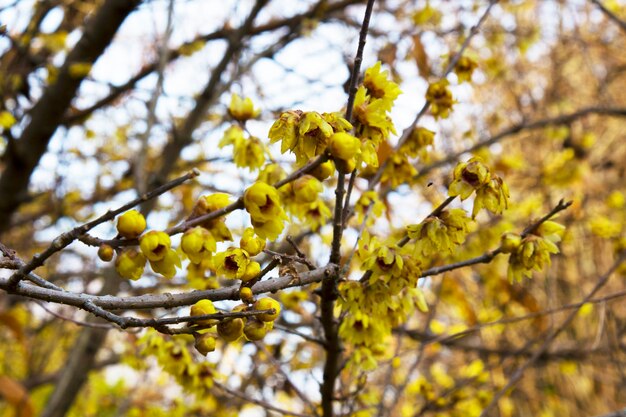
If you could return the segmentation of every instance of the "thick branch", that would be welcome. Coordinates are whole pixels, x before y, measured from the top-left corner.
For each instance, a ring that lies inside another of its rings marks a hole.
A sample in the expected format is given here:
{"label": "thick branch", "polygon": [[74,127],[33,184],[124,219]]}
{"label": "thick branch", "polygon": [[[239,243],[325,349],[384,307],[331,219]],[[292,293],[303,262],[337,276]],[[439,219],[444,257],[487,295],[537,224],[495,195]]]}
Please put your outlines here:
{"label": "thick branch", "polygon": [[6,166],[0,178],[0,232],[4,232],[10,223],[10,217],[17,209],[26,195],[31,175],[45,151],[52,136],[61,123],[63,115],[70,105],[84,77],[72,74],[72,67],[77,64],[93,64],[102,54],[125,19],[141,1],[139,0],[107,0],[92,19],[87,23],[83,35],[60,69],[56,81],[48,87],[41,98],[30,112],[30,120],[6,161]]}
{"label": "thick branch", "polygon": [[[239,285],[212,290],[197,291],[173,294],[169,293],[152,295],[152,294],[130,297],[119,297],[107,295],[101,296],[59,291],[43,288],[21,281],[13,289],[9,284],[9,278],[0,278],[0,288],[9,293],[45,301],[75,306],[83,309],[87,301],[98,307],[107,310],[126,310],[137,309],[170,308],[191,305],[203,299],[208,299],[213,301],[226,300],[239,300]],[[278,291],[287,288],[297,286],[304,286],[315,282],[319,282],[336,272],[338,266],[330,264],[326,267],[301,273],[297,276],[289,275],[282,276],[255,284],[252,288],[253,294],[259,294]]]}
{"label": "thick branch", "polygon": [[476,144],[461,151],[451,154],[445,158],[420,169],[417,178],[424,176],[434,169],[455,162],[463,155],[474,151],[484,147],[492,145],[508,137],[527,130],[533,130],[542,129],[549,126],[569,124],[580,118],[593,114],[611,117],[626,117],[626,108],[610,108],[593,106],[581,109],[572,113],[525,123],[521,123],[510,127],[490,137],[479,140]]}

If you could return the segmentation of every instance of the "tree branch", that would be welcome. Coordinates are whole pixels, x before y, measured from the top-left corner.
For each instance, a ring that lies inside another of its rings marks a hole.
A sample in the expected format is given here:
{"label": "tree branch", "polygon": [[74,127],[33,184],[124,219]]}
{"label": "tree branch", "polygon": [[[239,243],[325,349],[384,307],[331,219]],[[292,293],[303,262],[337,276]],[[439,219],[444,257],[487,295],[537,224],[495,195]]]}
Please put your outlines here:
{"label": "tree branch", "polygon": [[[239,285],[212,290],[197,291],[173,294],[169,293],[152,295],[153,294],[129,297],[119,297],[108,295],[91,295],[54,290],[39,287],[20,281],[12,289],[7,278],[0,278],[0,288],[8,293],[45,301],[75,306],[83,309],[85,302],[90,302],[94,305],[106,310],[130,310],[137,309],[170,308],[191,305],[201,300],[206,299],[214,301],[239,299]],[[322,281],[336,273],[337,265],[329,264],[328,266],[311,271],[303,272],[297,276],[289,275],[281,276],[257,283],[252,288],[253,294],[261,294],[298,286],[303,286],[313,283]]]}
{"label": "tree branch", "polygon": [[[544,342],[530,358],[512,374],[507,384],[497,392],[481,413],[479,417],[486,417],[488,413],[509,390],[515,386],[523,376],[524,372],[541,358],[558,335],[568,327],[578,314],[580,307],[573,310],[562,323],[547,336]],[[582,305],[586,303],[606,284],[613,273],[626,259],[626,250],[618,255],[616,260],[606,273],[601,276],[596,284],[593,288],[582,301]]]}
{"label": "tree branch", "polygon": [[107,0],[100,8],[95,16],[87,23],[83,35],[74,48],[68,55],[66,61],[60,69],[56,81],[48,86],[43,95],[30,112],[30,121],[22,133],[20,139],[15,141],[11,157],[7,159],[5,168],[0,179],[0,233],[6,231],[12,215],[20,205],[27,191],[31,175],[45,151],[52,136],[61,123],[64,112],[68,109],[84,77],[73,74],[72,67],[77,64],[92,65],[102,54],[125,19],[141,1],[139,0]]}

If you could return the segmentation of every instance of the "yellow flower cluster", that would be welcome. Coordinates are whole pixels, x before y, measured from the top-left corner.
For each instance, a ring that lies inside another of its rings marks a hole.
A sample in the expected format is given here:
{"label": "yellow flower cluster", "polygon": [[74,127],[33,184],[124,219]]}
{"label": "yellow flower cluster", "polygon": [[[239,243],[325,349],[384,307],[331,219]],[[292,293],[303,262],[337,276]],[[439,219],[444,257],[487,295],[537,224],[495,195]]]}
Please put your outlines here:
{"label": "yellow flower cluster", "polygon": [[264,155],[266,151],[265,147],[258,137],[250,136],[246,137],[243,130],[240,126],[234,125],[225,131],[224,135],[218,146],[221,148],[227,146],[233,145],[233,156],[236,167],[248,168],[251,170],[256,170],[262,167],[265,161]]}
{"label": "yellow flower cluster", "polygon": [[494,213],[498,214],[508,207],[508,203],[509,193],[508,188],[500,177],[491,173],[488,167],[484,164],[480,158],[475,157],[466,162],[460,163],[456,166],[453,175],[453,180],[449,187],[449,196],[460,196],[461,200],[466,200],[475,190],[476,192],[472,214],[472,219],[476,216],[480,209],[485,208]]}
{"label": "yellow flower cluster", "polygon": [[392,108],[395,100],[401,92],[398,85],[389,79],[388,71],[381,71],[381,63],[377,62],[374,66],[366,70],[363,85],[359,87],[355,95],[354,108],[354,116],[359,125],[358,130],[359,137],[363,140],[361,159],[367,164],[374,167],[378,166],[378,160],[376,152],[381,143],[389,137],[390,133],[396,133],[395,128],[388,113]]}
{"label": "yellow flower cluster", "polygon": [[[202,397],[209,395],[211,389],[215,378],[219,376],[214,365],[207,361],[195,362],[188,348],[185,340],[181,338],[171,339],[166,339],[155,331],[149,330],[139,341],[142,346],[141,355],[144,356],[150,355],[155,357],[163,370],[174,377],[178,383],[188,391]],[[202,347],[210,347],[211,342],[207,339]]]}
{"label": "yellow flower cluster", "polygon": [[523,239],[517,239],[513,236],[507,235],[503,236],[502,243],[503,252],[511,252],[509,260],[508,273],[508,277],[511,282],[516,281],[520,281],[525,277],[532,277],[532,272],[541,270],[545,267],[550,265],[550,254],[560,253],[556,243],[560,242],[565,228],[560,224],[550,221],[546,221],[540,225],[534,233],[527,236]]}
{"label": "yellow flower cluster", "polygon": [[415,254],[418,259],[423,259],[440,252],[447,252],[452,253],[457,246],[463,243],[468,232],[468,227],[470,220],[467,216],[466,212],[462,209],[454,208],[456,209],[445,210],[436,216],[430,216],[421,223],[407,226],[407,232],[409,237],[415,240]]}
{"label": "yellow flower cluster", "polygon": [[[146,262],[149,261],[153,271],[167,278],[172,278],[176,273],[176,268],[182,266],[178,254],[171,247],[170,237],[166,233],[158,231],[149,231],[139,238],[139,251],[134,248],[129,248],[119,252],[115,264],[117,272],[124,278],[135,280],[139,279],[143,274]],[[146,228],[146,221],[142,214],[135,210],[129,210],[118,218],[117,229],[120,236],[130,239],[134,239],[140,236]],[[99,253],[102,260],[112,260],[112,250],[101,247]]]}
{"label": "yellow flower cluster", "polygon": [[320,114],[316,112],[289,111],[281,113],[280,118],[273,123],[268,134],[271,143],[281,142],[281,152],[284,153],[291,150],[296,156],[296,160],[297,164],[302,165],[312,158],[323,153],[326,149],[329,143],[330,137],[335,133],[348,131],[352,129],[352,125],[337,113],[326,113]]}
{"label": "yellow flower cluster", "polygon": [[[427,311],[427,305],[420,289],[415,286],[420,273],[419,267],[410,257],[403,258],[402,274],[397,276],[386,275],[390,278],[387,282],[379,279],[364,283],[353,281],[342,282],[339,287],[340,295],[338,303],[344,316],[339,328],[339,334],[351,347],[349,365],[355,369],[372,370],[376,368],[378,357],[382,357],[387,351],[385,343],[391,335],[392,329],[405,322],[414,311],[416,307],[423,311]],[[395,256],[390,268],[398,267]]]}
{"label": "yellow flower cluster", "polygon": [[424,149],[428,146],[432,146],[434,142],[435,132],[434,132],[422,127],[416,127],[408,137],[406,141],[402,146],[399,152],[413,158],[419,157],[424,161],[428,156]]}
{"label": "yellow flower cluster", "polygon": [[447,118],[453,106],[456,102],[453,98],[452,94],[448,87],[450,83],[445,79],[432,83],[429,86],[426,93],[426,99],[430,104],[431,113],[438,119],[440,117]]}
{"label": "yellow flower cluster", "polygon": [[278,191],[272,185],[259,181],[250,186],[245,192],[243,198],[245,207],[249,214],[256,234],[263,238],[274,240],[279,236],[283,229],[285,221],[287,217],[282,207]]}
{"label": "yellow flower cluster", "polygon": [[[271,298],[261,298],[261,299],[244,303],[234,307],[231,312],[242,312],[250,310],[267,311],[271,312],[258,313],[254,316],[219,318],[209,318],[195,321],[194,324],[203,328],[194,334],[195,340],[195,348],[204,355],[215,350],[216,346],[216,333],[226,342],[234,342],[245,336],[245,340],[256,341],[263,339],[267,332],[273,328],[273,322],[280,316],[281,306],[277,301]],[[191,307],[190,316],[202,316],[219,313],[211,301],[206,299],[199,301]]]}
{"label": "yellow flower cluster", "polygon": [[232,94],[231,101],[228,110],[229,114],[236,120],[240,122],[244,122],[250,119],[256,118],[260,113],[260,109],[255,109],[252,100],[249,98],[242,99],[241,97],[236,94]]}

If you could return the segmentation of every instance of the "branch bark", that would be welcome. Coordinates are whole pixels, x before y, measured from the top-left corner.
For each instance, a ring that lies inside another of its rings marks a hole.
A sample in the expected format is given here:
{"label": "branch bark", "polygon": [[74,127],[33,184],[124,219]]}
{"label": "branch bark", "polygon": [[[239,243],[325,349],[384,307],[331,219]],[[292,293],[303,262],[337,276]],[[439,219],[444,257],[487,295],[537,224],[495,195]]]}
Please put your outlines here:
{"label": "branch bark", "polygon": [[79,76],[73,75],[72,67],[77,64],[92,65],[102,54],[127,16],[134,10],[141,0],[107,0],[92,19],[88,21],[81,39],[69,54],[58,75],[56,82],[50,84],[40,99],[30,112],[30,121],[19,138],[6,156],[6,166],[0,178],[0,233],[6,232],[11,217],[26,196],[31,175],[45,152],[52,136],[60,125],[64,114],[69,107],[85,75]]}

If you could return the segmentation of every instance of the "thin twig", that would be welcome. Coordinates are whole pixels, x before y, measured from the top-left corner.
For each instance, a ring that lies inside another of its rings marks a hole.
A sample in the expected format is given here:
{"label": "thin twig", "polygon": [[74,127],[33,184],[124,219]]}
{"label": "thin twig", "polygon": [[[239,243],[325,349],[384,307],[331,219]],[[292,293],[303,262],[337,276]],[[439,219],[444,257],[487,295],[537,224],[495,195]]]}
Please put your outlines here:
{"label": "thin twig", "polygon": [[[576,307],[567,317],[563,322],[546,337],[544,342],[536,352],[521,366],[515,371],[509,379],[508,383],[497,392],[481,413],[479,417],[486,417],[488,413],[510,389],[514,387],[523,376],[525,371],[530,367],[547,351],[549,347],[559,334],[567,328],[576,317],[580,307]],[[626,261],[626,251],[623,251],[606,273],[601,276],[596,284],[583,300],[581,306],[588,302],[608,281],[613,272],[620,266],[622,262]]]}
{"label": "thin twig", "polygon": [[248,396],[240,392],[230,388],[223,384],[217,381],[213,381],[213,384],[219,388],[226,393],[232,396],[243,400],[249,403],[255,404],[261,407],[266,410],[273,411],[287,416],[302,417],[311,417],[310,415],[298,413],[297,412],[285,410],[277,407],[263,400],[256,399]]}
{"label": "thin twig", "polygon": [[[499,247],[495,249],[477,257],[466,260],[442,266],[429,268],[421,273],[420,277],[424,277],[436,275],[453,270],[481,263],[488,263],[498,255],[502,253],[502,248]],[[540,225],[554,216],[561,211],[566,209],[571,206],[572,202],[573,201],[565,202],[561,199],[558,204],[547,214],[526,228],[520,235],[523,238],[535,231]]]}
{"label": "thin twig", "polygon": [[[326,359],[324,365],[322,384],[320,388],[322,397],[321,404],[324,417],[330,417],[334,416],[333,402],[336,380],[340,371],[339,365],[342,352],[341,341],[338,335],[338,327],[334,315],[334,308],[337,297],[337,283],[340,277],[338,269],[332,279],[323,281],[321,291],[321,321],[326,341]],[[331,245],[330,263],[339,265],[341,258],[341,243],[344,223],[343,218],[344,209],[343,205],[345,189],[345,173],[339,172],[335,193],[336,197],[333,221],[333,237]],[[352,109],[356,92],[356,84],[360,69],[367,34],[375,0],[368,0],[359,37],[359,42],[350,81],[350,88],[346,113],[346,118],[349,122],[352,117]]]}
{"label": "thin twig", "polygon": [[43,265],[46,260],[69,245],[83,235],[95,227],[114,218],[119,214],[124,212],[141,203],[154,198],[162,194],[199,175],[198,170],[194,170],[186,174],[159,187],[152,191],[137,198],[115,210],[108,211],[103,215],[89,222],[75,228],[58,236],[46,250],[40,254],[34,255],[30,261],[24,265],[9,278],[9,285],[13,287],[26,276],[37,268]]}

